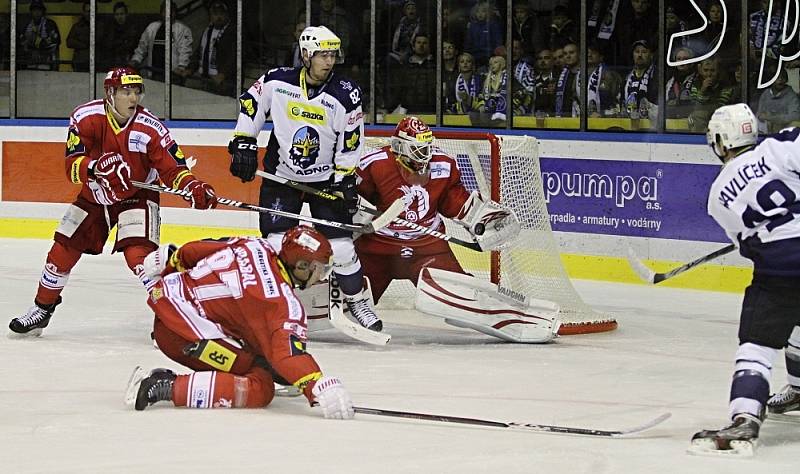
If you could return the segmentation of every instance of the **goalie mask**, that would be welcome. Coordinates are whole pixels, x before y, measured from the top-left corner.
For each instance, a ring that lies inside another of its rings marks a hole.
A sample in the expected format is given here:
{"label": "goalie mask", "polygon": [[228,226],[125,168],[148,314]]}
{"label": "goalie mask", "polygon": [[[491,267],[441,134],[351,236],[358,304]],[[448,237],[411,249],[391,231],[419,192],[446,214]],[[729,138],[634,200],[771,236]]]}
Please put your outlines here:
{"label": "goalie mask", "polygon": [[756,144],[758,135],[757,124],[757,119],[748,105],[741,103],[720,107],[716,110],[709,121],[707,135],[706,133],[707,142],[717,157],[724,161],[729,150],[750,146]]}
{"label": "goalie mask", "polygon": [[299,283],[299,288],[305,288],[327,278],[333,269],[332,248],[328,240],[319,232],[309,226],[297,226],[288,230],[284,235],[279,258],[289,271],[294,281]]}
{"label": "goalie mask", "polygon": [[429,127],[417,117],[410,116],[404,118],[399,122],[391,139],[391,149],[402,168],[412,174],[427,178],[429,171],[429,163],[432,157],[433,135]]}

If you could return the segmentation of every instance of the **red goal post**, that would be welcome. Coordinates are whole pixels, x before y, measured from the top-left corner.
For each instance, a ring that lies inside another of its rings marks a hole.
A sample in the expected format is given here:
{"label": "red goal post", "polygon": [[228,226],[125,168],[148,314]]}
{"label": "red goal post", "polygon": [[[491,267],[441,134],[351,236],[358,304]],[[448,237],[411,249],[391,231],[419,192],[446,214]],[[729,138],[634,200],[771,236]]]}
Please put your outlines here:
{"label": "red goal post", "polygon": [[[484,196],[487,192],[493,200],[513,209],[519,218],[523,229],[519,237],[508,247],[488,255],[450,245],[466,272],[534,298],[556,301],[561,308],[562,326],[559,334],[564,335],[600,332],[617,329],[617,321],[610,315],[595,311],[583,302],[575,290],[561,262],[557,242],[552,230],[542,188],[537,139],[526,136],[502,136],[480,131],[435,131],[435,145],[455,159],[462,176],[462,181],[469,190],[480,190]],[[381,302],[381,306],[407,306],[409,301],[413,301],[413,287],[394,282]],[[393,131],[389,129],[367,130],[364,153],[388,144]],[[463,227],[448,221],[446,225],[448,233],[464,240],[472,239]]]}

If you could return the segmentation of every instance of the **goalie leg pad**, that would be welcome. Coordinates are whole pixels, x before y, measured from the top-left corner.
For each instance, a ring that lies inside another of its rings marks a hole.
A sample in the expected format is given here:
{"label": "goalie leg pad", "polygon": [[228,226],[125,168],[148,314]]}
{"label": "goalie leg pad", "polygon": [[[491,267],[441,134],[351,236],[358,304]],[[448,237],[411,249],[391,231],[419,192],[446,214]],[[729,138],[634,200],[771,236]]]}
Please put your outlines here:
{"label": "goalie leg pad", "polygon": [[303,289],[295,289],[295,292],[305,312],[307,321],[308,332],[311,333],[332,328],[328,314],[329,287],[327,282],[322,282]]}
{"label": "goalie leg pad", "polygon": [[556,336],[560,325],[558,305],[550,301],[529,299],[522,301],[510,298],[500,293],[496,285],[470,276],[438,269],[424,268],[420,274],[417,289],[415,307],[421,312],[444,318],[446,323],[460,327],[469,328],[510,342],[525,343],[542,343],[550,341]]}

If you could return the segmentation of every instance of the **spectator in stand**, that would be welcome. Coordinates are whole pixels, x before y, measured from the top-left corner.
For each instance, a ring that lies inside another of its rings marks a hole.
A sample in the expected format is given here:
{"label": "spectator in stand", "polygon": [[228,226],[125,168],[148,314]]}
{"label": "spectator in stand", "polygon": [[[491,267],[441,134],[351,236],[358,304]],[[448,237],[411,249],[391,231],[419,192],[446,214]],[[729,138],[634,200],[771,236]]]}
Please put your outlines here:
{"label": "spectator in stand", "polygon": [[295,29],[293,33],[294,39],[291,51],[285,60],[282,66],[291,67],[299,67],[303,65],[302,58],[299,47],[299,38],[306,26],[305,19],[300,21],[296,22]]}
{"label": "spectator in stand", "polygon": [[515,2],[513,6],[512,40],[520,40],[525,49],[531,51],[536,47],[543,44],[545,40],[538,17],[531,14],[529,6],[527,2]]}
{"label": "spectator in stand", "polygon": [[615,44],[615,59],[614,64],[621,65],[631,65],[630,45],[639,40],[643,40],[650,45],[656,45],[658,37],[658,13],[650,0],[621,0],[623,9],[617,17],[617,21],[611,39]]}
{"label": "spectator in stand", "polygon": [[727,27],[723,31],[723,9],[719,0],[713,0],[708,6],[706,15],[709,22],[704,31],[700,33],[700,39],[692,43],[698,56],[704,55],[719,45],[719,49],[715,52],[715,57],[719,58],[723,67],[733,69],[733,64],[740,62],[739,47],[739,39],[736,33],[739,27],[731,28],[732,23],[729,17]]}
{"label": "spectator in stand", "polygon": [[496,11],[492,6],[490,2],[481,0],[477,3],[473,9],[467,28],[467,35],[465,41],[464,50],[472,55],[478,67],[485,66],[488,62],[489,58],[497,47],[503,45],[503,35],[504,27],[500,22]]}
{"label": "spectator in stand", "polygon": [[549,35],[548,44],[551,49],[561,49],[567,44],[577,44],[579,40],[579,34],[577,25],[570,18],[566,7],[560,5],[553,8],[549,30]]}
{"label": "spectator in stand", "polygon": [[455,90],[456,100],[456,109],[458,114],[473,114],[477,112],[482,104],[480,97],[482,86],[479,74],[476,71],[474,59],[471,54],[465,52],[458,56],[458,62],[459,74],[456,80]]}
{"label": "spectator in stand", "polygon": [[[783,47],[781,40],[782,36],[783,22],[783,0],[760,0],[761,9],[751,14],[749,20],[750,34],[748,35],[749,43],[749,50],[750,58],[760,65],[762,55],[765,42],[767,46],[767,64],[773,65],[777,66],[777,61],[781,54]],[[770,3],[772,8],[772,15],[768,18]]]}
{"label": "spectator in stand", "polygon": [[128,64],[139,41],[141,32],[129,14],[128,6],[124,2],[120,1],[113,5],[113,20],[109,21],[103,28],[103,32],[97,37],[103,39],[96,42],[98,58],[98,70],[107,70],[116,66]]}
{"label": "spectator in stand", "polygon": [[[687,24],[678,15],[674,6],[671,5],[666,7],[665,12],[665,30],[664,35],[666,47],[669,48],[669,43],[673,35],[674,34],[683,32],[687,30]],[[673,51],[679,47],[689,47],[689,36],[681,36],[675,39],[672,45]]]}
{"label": "spectator in stand", "polygon": [[[666,82],[666,118],[686,118],[694,107],[693,102],[690,96],[692,87],[697,77],[696,70],[696,64],[690,63],[677,66],[672,69],[672,74]],[[674,54],[674,61],[684,61],[695,57],[694,51],[687,47],[679,47]]]}
{"label": "spectator in stand", "polygon": [[31,0],[29,9],[31,16],[30,22],[21,28],[18,53],[20,58],[20,67],[29,69],[48,70],[58,70],[59,54],[58,50],[61,42],[61,37],[57,24],[51,19],[46,17],[46,8],[42,0]]}
{"label": "spectator in stand", "polygon": [[458,52],[453,41],[448,40],[444,40],[442,44],[442,62],[443,110],[447,113],[452,113],[456,111],[455,84],[459,73],[458,66]]}
{"label": "spectator in stand", "polygon": [[495,53],[489,60],[489,67],[488,71],[483,79],[483,85],[481,95],[483,104],[480,110],[481,114],[481,125],[488,126],[504,126],[507,116],[507,103],[506,98],[508,87],[508,77],[506,65],[505,48],[500,47],[496,49]]}
{"label": "spectator in stand", "polygon": [[9,69],[10,41],[10,14],[0,14],[0,70],[4,71]]}
{"label": "spectator in stand", "polygon": [[698,76],[693,85],[690,94],[694,107],[688,118],[690,131],[705,131],[711,116],[718,107],[731,104],[733,93],[733,88],[724,84],[720,77],[720,66],[718,58],[713,57],[703,60],[698,67]]}
{"label": "spectator in stand", "polygon": [[587,93],[587,105],[589,117],[618,117],[621,112],[621,102],[622,80],[618,73],[609,68],[604,61],[605,56],[601,46],[595,42],[587,46],[587,70],[589,71]]}
{"label": "spectator in stand", "polygon": [[399,80],[393,90],[397,91],[397,105],[392,113],[404,115],[408,113],[417,114],[431,113],[435,112],[435,94],[430,93],[435,89],[436,79],[434,58],[430,52],[430,40],[427,34],[418,32],[413,41],[413,48],[412,53],[408,58],[400,73],[396,75]]}
{"label": "spectator in stand", "polygon": [[[352,41],[350,17],[343,7],[338,5],[336,1],[332,0],[319,0],[318,5],[318,9],[315,5],[311,10],[311,25],[324,25],[336,33],[341,41],[341,46],[340,53],[344,61],[347,61],[352,52],[354,45]],[[305,12],[303,8],[299,18],[305,18]]]}
{"label": "spectator in stand", "polygon": [[403,3],[403,16],[394,30],[389,58],[397,63],[404,64],[406,60],[412,53],[412,40],[421,30],[421,20],[417,13],[417,5],[415,1],[410,0]]}
{"label": "spectator in stand", "polygon": [[554,72],[554,64],[552,51],[548,49],[543,49],[537,54],[536,65],[536,73],[534,79],[534,95],[535,99],[534,106],[534,113],[538,116],[552,116],[555,112],[555,106],[557,75],[560,72]]}
{"label": "spectator in stand", "polygon": [[579,50],[577,45],[573,43],[569,43],[563,47],[563,59],[564,65],[560,73],[556,85],[555,116],[560,117],[574,117],[579,116],[578,100],[579,100],[577,93],[578,76],[580,71],[579,54]]}
{"label": "spectator in stand", "polygon": [[[514,115],[531,115],[534,109],[535,87],[534,76],[535,78],[533,59],[528,56],[521,40],[515,38],[512,42],[512,69],[513,73],[512,90],[514,110]],[[505,54],[505,48],[501,47],[503,51],[503,57]]]}
{"label": "spectator in stand", "polygon": [[651,108],[658,105],[659,98],[657,80],[652,50],[647,40],[639,40],[633,43],[633,67],[626,77],[622,98],[624,107],[623,114],[633,119],[650,118]]}
{"label": "spectator in stand", "polygon": [[213,0],[208,4],[209,18],[210,22],[200,37],[200,41],[190,60],[189,69],[197,77],[201,79],[204,89],[215,94],[231,96],[235,96],[238,91],[235,83],[236,79],[236,25],[231,21],[227,3],[222,0]]}
{"label": "spectator in stand", "polygon": [[[777,78],[768,90],[764,91],[758,101],[757,113],[759,132],[773,134],[790,125],[792,121],[800,120],[800,96],[787,84],[788,76],[786,69],[782,68],[779,73]],[[774,69],[769,72],[768,77],[773,77],[775,73]]]}
{"label": "spectator in stand", "polygon": [[89,66],[90,22],[89,24],[90,14],[90,2],[84,1],[79,19],[70,29],[67,40],[67,47],[73,49],[73,57],[72,61],[73,71],[80,72],[88,72]]}
{"label": "spectator in stand", "polygon": [[[165,2],[162,0],[160,8],[161,19],[150,23],[141,35],[138,45],[129,64],[141,71],[147,76],[155,80],[161,81],[165,80],[165,25],[166,11]],[[189,68],[193,44],[192,32],[187,25],[177,19],[177,5],[171,0],[171,31],[172,41],[171,53],[172,83],[182,84],[191,72]]]}
{"label": "spectator in stand", "polygon": [[556,75],[559,75],[564,66],[564,60],[563,45],[556,48],[552,48],[553,69]]}

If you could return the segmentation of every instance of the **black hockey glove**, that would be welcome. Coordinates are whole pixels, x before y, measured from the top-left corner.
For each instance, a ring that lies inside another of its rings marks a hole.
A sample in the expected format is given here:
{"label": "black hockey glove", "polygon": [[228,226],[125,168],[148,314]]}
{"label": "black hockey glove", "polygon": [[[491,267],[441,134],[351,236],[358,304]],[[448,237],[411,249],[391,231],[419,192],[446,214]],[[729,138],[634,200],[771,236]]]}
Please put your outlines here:
{"label": "black hockey glove", "polygon": [[244,136],[235,136],[228,146],[228,151],[232,156],[230,167],[231,174],[239,178],[244,182],[248,182],[253,180],[258,166],[257,153],[258,148],[256,138]]}
{"label": "black hockey glove", "polygon": [[343,198],[342,207],[349,215],[355,215],[358,211],[358,195],[356,183],[356,176],[354,172],[353,174],[344,175],[339,182],[334,182],[333,189],[341,193]]}

